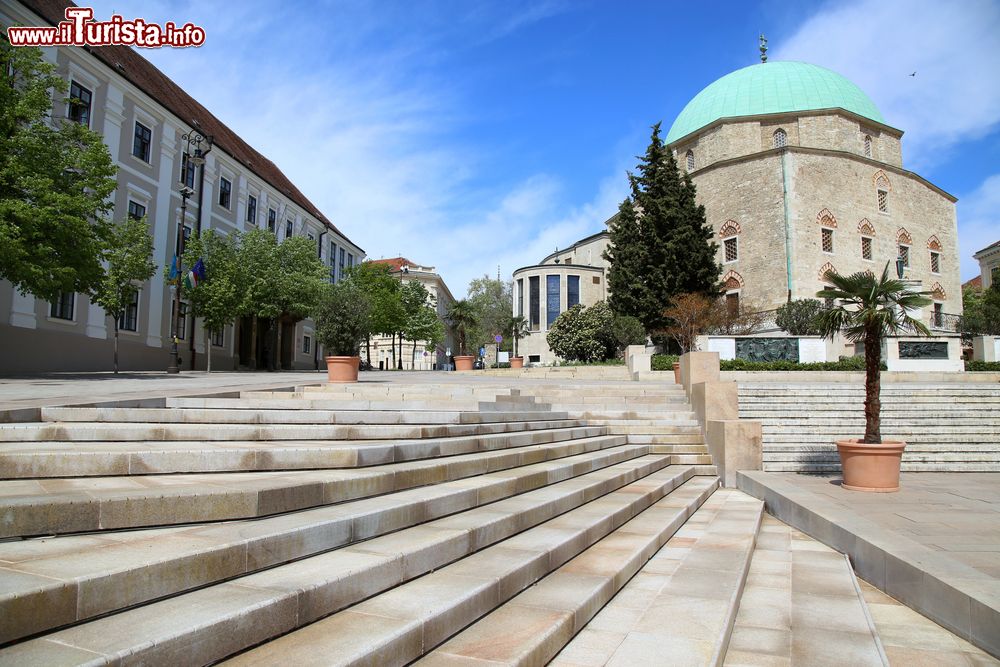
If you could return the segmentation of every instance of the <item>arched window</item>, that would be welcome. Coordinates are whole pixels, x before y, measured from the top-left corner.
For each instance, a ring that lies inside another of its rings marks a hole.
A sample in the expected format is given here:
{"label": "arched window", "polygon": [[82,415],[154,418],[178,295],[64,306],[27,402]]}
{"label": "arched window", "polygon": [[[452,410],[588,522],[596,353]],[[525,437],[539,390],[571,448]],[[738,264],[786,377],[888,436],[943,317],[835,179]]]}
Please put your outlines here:
{"label": "arched window", "polygon": [[739,223],[733,220],[727,220],[723,225],[719,233],[723,243],[723,250],[724,258],[723,263],[735,262],[739,259],[738,236],[741,230]]}
{"label": "arched window", "polygon": [[870,158],[872,157],[872,139],[870,135],[865,135],[864,140],[864,156]]}
{"label": "arched window", "polygon": [[784,148],[787,144],[787,134],[783,129],[779,128],[773,134],[773,148]]}
{"label": "arched window", "polygon": [[686,154],[686,159],[687,169],[689,172],[695,170],[695,159],[694,154],[692,150],[688,150]]}
{"label": "arched window", "polygon": [[877,205],[879,213],[889,213],[889,194],[891,190],[891,184],[883,171],[879,170],[873,178],[876,189],[877,197]]}

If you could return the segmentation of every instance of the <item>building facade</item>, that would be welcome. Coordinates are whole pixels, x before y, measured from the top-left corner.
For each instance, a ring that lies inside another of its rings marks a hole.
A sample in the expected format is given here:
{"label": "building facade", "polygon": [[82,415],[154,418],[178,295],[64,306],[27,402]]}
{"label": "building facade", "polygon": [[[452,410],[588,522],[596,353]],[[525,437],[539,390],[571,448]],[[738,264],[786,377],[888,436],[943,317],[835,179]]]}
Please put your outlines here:
{"label": "building facade", "polygon": [[577,304],[587,307],[607,298],[607,261],[602,257],[609,241],[609,232],[603,231],[578,241],[564,250],[558,250],[547,256],[538,264],[517,269],[513,275],[513,312],[528,321],[531,334],[518,342],[518,354],[524,357],[525,363],[540,364],[551,364],[558,359],[550,350],[546,340],[548,330],[561,313]]}
{"label": "building facade", "polygon": [[[800,62],[766,62],[738,70],[710,84],[691,100],[678,115],[665,138],[681,170],[690,174],[719,246],[720,277],[730,306],[762,311],[775,309],[792,299],[815,298],[828,271],[847,274],[863,271],[881,272],[887,263],[894,276],[897,257],[904,260],[904,278],[916,289],[932,293],[933,305],[919,314],[933,329],[947,330],[962,311],[955,198],[903,166],[901,131],[887,124],[869,97],[846,78],[823,68]],[[577,301],[587,306],[607,297],[603,251],[609,240],[603,231],[514,274],[514,312],[529,318],[534,333],[520,345],[527,362],[543,363],[556,361],[545,341],[545,333],[558,314]],[[976,255],[1000,264],[1000,248],[995,244]],[[580,276],[580,291],[572,293],[568,282],[574,274]]]}
{"label": "building facade", "polygon": [[942,321],[940,315],[962,313],[955,198],[903,166],[901,131],[887,124],[874,104],[856,85],[830,70],[801,62],[767,62],[740,69],[712,83],[691,100],[676,119],[666,137],[681,169],[689,172],[716,236],[724,286],[731,301],[748,303],[758,309],[775,309],[790,299],[814,298],[829,270],[844,274],[866,271],[881,272],[888,262],[894,275],[897,256],[904,260],[904,277],[932,294],[934,304],[921,315],[932,327]]}
{"label": "building facade", "polygon": [[994,285],[1000,285],[1000,240],[975,253],[973,257],[979,262],[981,281],[980,285],[982,289],[987,289]]}
{"label": "building facade", "polygon": [[423,284],[428,293],[427,305],[434,309],[444,328],[446,340],[430,349],[427,341],[418,341],[415,349],[413,341],[404,341],[402,347],[402,355],[399,351],[399,340],[396,341],[396,355],[393,354],[393,338],[389,336],[372,336],[371,341],[371,362],[374,368],[393,369],[393,361],[399,368],[399,361],[403,370],[444,370],[449,362],[449,350],[455,353],[453,330],[447,319],[447,314],[455,300],[444,280],[436,271],[435,267],[419,265],[403,257],[389,259],[371,260],[374,264],[382,264],[390,267],[393,276],[403,283],[417,281]]}
{"label": "building facade", "polygon": [[[137,298],[120,323],[120,360],[123,370],[157,370],[167,368],[172,337],[173,294],[162,273],[176,252],[184,205],[183,232],[212,229],[228,234],[266,227],[281,241],[291,236],[304,236],[316,241],[317,255],[330,269],[331,280],[338,280],[343,270],[364,259],[364,251],[327,219],[279,169],[146,60],[128,47],[108,46],[96,48],[52,47],[43,49],[43,56],[69,84],[73,105],[54,95],[53,117],[84,123],[102,135],[118,171],[118,186],[114,196],[114,218],[148,217],[158,272],[140,288]],[[0,282],[0,372],[110,369],[113,322],[83,294],[64,294],[51,304],[17,292],[6,282]],[[238,323],[210,337],[183,303],[180,316],[182,369],[205,367],[205,350],[211,350],[213,369],[235,369],[250,359],[250,331]],[[272,333],[281,325],[281,335],[258,336],[257,367],[316,368],[322,356],[315,344],[312,322],[307,320],[293,324],[264,323]],[[30,0],[0,4],[1,25],[54,25],[63,18],[66,0]],[[185,137],[205,136],[200,148],[208,150],[202,168],[186,161],[191,145]],[[181,193],[185,186],[193,194],[183,203]]]}

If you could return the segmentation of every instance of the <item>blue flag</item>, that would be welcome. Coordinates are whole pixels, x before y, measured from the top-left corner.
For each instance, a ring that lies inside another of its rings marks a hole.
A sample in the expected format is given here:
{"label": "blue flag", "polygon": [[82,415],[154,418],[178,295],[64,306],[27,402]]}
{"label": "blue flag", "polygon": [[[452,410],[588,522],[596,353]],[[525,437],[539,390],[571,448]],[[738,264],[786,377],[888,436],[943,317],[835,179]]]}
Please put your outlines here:
{"label": "blue flag", "polygon": [[168,280],[172,282],[178,281],[179,277],[179,260],[176,254],[173,257],[171,264],[171,267]]}

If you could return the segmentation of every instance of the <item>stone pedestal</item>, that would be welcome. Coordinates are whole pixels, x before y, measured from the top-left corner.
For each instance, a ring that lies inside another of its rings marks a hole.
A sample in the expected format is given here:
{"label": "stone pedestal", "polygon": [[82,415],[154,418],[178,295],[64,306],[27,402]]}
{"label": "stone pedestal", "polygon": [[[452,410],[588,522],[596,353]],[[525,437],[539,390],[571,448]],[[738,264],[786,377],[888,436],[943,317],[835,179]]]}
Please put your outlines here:
{"label": "stone pedestal", "polygon": [[977,361],[994,362],[998,360],[997,350],[999,338],[991,336],[978,336],[973,339],[973,360]]}
{"label": "stone pedestal", "polygon": [[680,363],[681,381],[688,396],[691,396],[691,388],[693,384],[705,382],[715,382],[720,380],[720,356],[718,352],[690,352],[680,356]]}
{"label": "stone pedestal", "polygon": [[706,422],[706,441],[710,455],[724,486],[735,488],[737,484],[737,471],[762,470],[762,427],[759,421],[733,419],[711,420]]}

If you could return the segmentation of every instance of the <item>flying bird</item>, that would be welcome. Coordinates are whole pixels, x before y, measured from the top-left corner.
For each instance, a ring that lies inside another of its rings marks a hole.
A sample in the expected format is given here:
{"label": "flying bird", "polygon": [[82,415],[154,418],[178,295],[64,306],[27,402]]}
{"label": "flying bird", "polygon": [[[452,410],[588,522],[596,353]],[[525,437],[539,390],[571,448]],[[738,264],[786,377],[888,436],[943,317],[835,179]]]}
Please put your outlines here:
{"label": "flying bird", "polygon": [[914,72],[909,75],[909,76],[914,77],[916,76],[916,72],[914,70]]}

